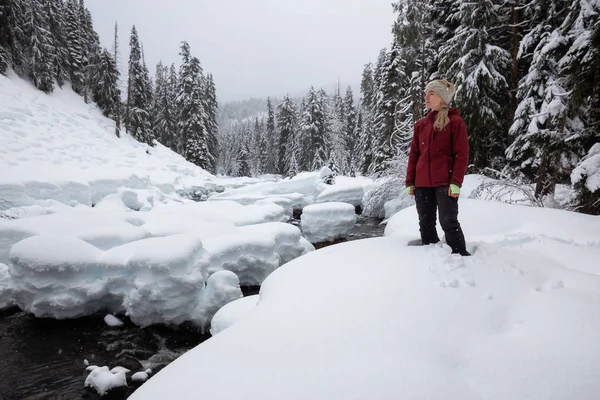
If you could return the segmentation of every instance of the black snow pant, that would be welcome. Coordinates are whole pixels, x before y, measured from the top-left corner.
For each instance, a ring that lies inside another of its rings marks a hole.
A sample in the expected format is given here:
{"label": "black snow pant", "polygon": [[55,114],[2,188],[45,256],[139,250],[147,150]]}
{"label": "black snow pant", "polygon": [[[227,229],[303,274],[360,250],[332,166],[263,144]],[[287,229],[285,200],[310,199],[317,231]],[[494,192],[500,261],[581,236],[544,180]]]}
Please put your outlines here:
{"label": "black snow pant", "polygon": [[417,211],[418,213],[421,238],[424,245],[436,243],[440,241],[436,229],[436,211],[439,210],[439,218],[442,228],[445,233],[446,242],[451,248],[453,253],[458,253],[462,255],[468,255],[464,237],[458,218],[458,199],[450,197],[448,193],[449,186],[441,186],[439,187],[416,187],[414,191]]}

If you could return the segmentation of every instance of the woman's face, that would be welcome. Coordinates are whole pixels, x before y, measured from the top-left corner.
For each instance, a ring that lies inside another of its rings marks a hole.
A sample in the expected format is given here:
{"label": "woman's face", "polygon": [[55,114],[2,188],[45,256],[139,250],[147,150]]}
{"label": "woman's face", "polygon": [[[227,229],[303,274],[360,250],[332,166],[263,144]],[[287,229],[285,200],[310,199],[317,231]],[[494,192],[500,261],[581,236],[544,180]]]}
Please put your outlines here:
{"label": "woman's face", "polygon": [[434,111],[438,111],[442,109],[443,104],[443,100],[442,99],[437,93],[432,90],[429,90],[425,92],[425,98],[426,108],[430,109]]}

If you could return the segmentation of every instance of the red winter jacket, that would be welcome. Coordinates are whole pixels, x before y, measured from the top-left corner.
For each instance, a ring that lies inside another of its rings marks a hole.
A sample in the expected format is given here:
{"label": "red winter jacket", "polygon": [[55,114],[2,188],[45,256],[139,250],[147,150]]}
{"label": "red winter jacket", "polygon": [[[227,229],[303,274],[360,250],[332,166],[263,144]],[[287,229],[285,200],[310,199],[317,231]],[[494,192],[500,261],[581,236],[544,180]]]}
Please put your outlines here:
{"label": "red winter jacket", "polygon": [[434,131],[434,123],[437,112],[432,111],[424,118],[418,121],[415,125],[409,156],[406,179],[406,186],[427,187],[447,186],[451,184],[462,185],[468,163],[469,151],[467,132],[466,126],[457,109],[451,108],[448,113],[450,122],[443,131]]}

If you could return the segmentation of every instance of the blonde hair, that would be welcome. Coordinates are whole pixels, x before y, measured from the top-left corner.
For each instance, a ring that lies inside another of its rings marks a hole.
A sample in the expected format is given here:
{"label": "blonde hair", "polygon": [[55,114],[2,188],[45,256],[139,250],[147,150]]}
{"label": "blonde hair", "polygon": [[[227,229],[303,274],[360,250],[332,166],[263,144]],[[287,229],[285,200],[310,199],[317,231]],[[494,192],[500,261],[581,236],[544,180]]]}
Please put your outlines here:
{"label": "blonde hair", "polygon": [[[448,108],[449,106],[443,98],[442,108],[437,114],[434,124],[434,129],[438,131],[444,130],[449,123],[450,122],[448,114]],[[450,82],[446,80],[437,80],[437,82],[443,85],[448,88],[448,89],[452,96],[455,92],[455,86]]]}

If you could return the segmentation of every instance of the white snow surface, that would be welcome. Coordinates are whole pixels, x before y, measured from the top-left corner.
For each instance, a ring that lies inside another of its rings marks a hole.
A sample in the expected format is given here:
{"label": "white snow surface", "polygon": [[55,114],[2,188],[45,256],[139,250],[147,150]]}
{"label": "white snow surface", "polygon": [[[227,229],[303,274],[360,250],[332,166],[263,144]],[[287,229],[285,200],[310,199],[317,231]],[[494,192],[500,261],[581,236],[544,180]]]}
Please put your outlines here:
{"label": "white snow surface", "polygon": [[594,192],[600,189],[600,143],[596,143],[590,150],[586,157],[573,171],[571,175],[571,180],[574,185],[579,182],[585,177],[586,181],[585,183],[586,187],[590,192]]}
{"label": "white snow surface", "polygon": [[241,320],[252,312],[257,306],[259,299],[259,295],[253,295],[238,299],[227,304],[218,310],[218,311],[213,317],[211,321],[210,333],[214,336]]}
{"label": "white snow surface", "polygon": [[293,209],[300,209],[307,205],[325,201],[336,202],[346,202],[358,205],[362,203],[362,194],[371,188],[373,183],[372,179],[363,177],[336,177],[336,184],[332,185],[324,184],[319,172],[303,172],[293,177],[273,182],[262,182],[235,189],[213,194],[209,197],[209,201],[218,200],[233,200],[241,204],[253,204],[258,201],[271,201],[278,203],[282,197],[291,201]]}
{"label": "white snow surface", "polygon": [[327,247],[293,260],[271,274],[262,285],[258,304],[243,318],[174,361],[138,389],[130,400],[196,399],[199,386],[205,398],[238,399],[242,387],[248,400],[361,399],[502,400],[511,399],[597,400],[600,389],[600,346],[598,342],[600,303],[600,217],[555,210],[461,199],[459,216],[473,257],[452,256],[449,246],[440,244],[421,247],[406,246],[407,241],[419,236],[415,207],[403,210],[390,219],[385,237],[354,241]]}
{"label": "white snow surface", "polygon": [[301,217],[301,228],[306,239],[312,243],[324,242],[346,237],[351,231],[356,221],[355,209],[353,205],[341,202],[328,202],[330,203],[313,204],[304,208]]}
{"label": "white snow surface", "polygon": [[102,116],[96,105],[84,104],[81,97],[68,88],[56,88],[52,94],[45,95],[28,83],[10,72],[9,77],[0,76],[0,131],[2,135],[2,145],[0,149],[0,199],[21,206],[33,205],[35,201],[52,199],[68,205],[76,203],[91,205],[97,203],[107,195],[118,193],[121,188],[128,188],[133,195],[140,194],[141,199],[133,202],[141,206],[163,201],[167,198],[177,198],[176,190],[186,189],[199,181],[212,180],[213,176],[160,144],[153,147],[138,142],[123,132],[122,139],[115,136],[115,122]]}
{"label": "white snow surface", "polygon": [[86,378],[84,385],[86,387],[90,387],[94,389],[102,396],[106,394],[110,390],[115,388],[127,386],[125,371],[121,370],[113,372],[106,366],[102,367],[97,367],[92,369],[90,373]]}

